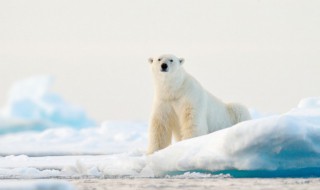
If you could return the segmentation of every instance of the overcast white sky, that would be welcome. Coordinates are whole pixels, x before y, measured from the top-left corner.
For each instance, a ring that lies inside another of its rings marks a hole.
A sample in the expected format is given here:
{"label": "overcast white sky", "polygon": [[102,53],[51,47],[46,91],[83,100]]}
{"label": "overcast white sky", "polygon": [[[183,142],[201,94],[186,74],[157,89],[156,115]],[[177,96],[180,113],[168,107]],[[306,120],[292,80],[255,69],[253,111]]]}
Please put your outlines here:
{"label": "overcast white sky", "polygon": [[54,89],[69,101],[85,108],[90,116],[98,120],[147,120],[151,109],[153,91],[151,74],[147,60],[149,56],[167,53],[172,53],[185,58],[185,69],[201,82],[205,88],[224,101],[236,101],[261,111],[278,113],[287,111],[295,106],[302,97],[320,96],[320,0],[314,0],[154,0],[73,0],[56,0],[52,1],[40,0],[1,0],[0,8],[0,105],[3,106],[10,86],[16,81],[33,75],[48,74],[57,77]]}

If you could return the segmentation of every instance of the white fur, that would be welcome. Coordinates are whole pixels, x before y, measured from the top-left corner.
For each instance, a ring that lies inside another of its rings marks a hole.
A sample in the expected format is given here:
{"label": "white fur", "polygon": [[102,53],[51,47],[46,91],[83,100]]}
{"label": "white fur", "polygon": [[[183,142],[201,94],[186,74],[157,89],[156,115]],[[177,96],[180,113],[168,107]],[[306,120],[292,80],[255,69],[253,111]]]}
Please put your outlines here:
{"label": "white fur", "polygon": [[[170,145],[172,136],[173,135],[176,141],[180,141],[186,139],[210,133],[233,125],[239,122],[250,119],[250,115],[248,111],[244,106],[237,104],[225,104],[205,90],[192,76],[185,72],[182,66],[183,60],[171,55],[163,55],[159,57],[149,59],[153,73],[155,90],[155,95],[153,105],[153,110],[150,122],[148,155]],[[169,66],[167,72],[162,72],[161,65],[165,63]]]}

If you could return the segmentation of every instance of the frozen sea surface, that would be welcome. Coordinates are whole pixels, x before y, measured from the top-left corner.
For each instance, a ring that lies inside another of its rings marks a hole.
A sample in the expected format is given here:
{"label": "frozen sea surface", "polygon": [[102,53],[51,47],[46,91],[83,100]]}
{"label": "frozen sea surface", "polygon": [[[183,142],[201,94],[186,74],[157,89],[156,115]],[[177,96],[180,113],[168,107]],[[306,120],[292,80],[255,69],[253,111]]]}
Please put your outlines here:
{"label": "frozen sea surface", "polygon": [[61,180],[45,179],[47,180],[4,180],[0,181],[0,190],[72,190],[81,189],[76,187],[70,183],[66,181]]}
{"label": "frozen sea surface", "polygon": [[[34,190],[67,190],[71,189],[84,190],[125,190],[129,189],[144,190],[152,189],[167,190],[175,189],[192,190],[196,189],[237,190],[276,190],[318,190],[320,186],[320,179],[318,178],[299,179],[293,178],[259,179],[255,178],[238,179],[230,178],[203,178],[191,179],[187,178],[181,179],[166,179],[160,178],[162,179],[70,179],[57,184],[51,183],[47,184],[41,180],[8,180],[0,181],[0,186],[0,190],[24,190],[31,189],[26,187],[46,187],[44,188],[31,188]],[[29,186],[24,186],[24,184],[29,184]],[[11,183],[11,187],[7,185]],[[43,184],[41,186],[36,184]]]}
{"label": "frozen sea surface", "polygon": [[103,180],[99,179],[73,180],[69,181],[74,185],[80,190],[87,190],[94,189],[98,190],[115,189],[123,190],[130,189],[144,190],[145,189],[164,189],[162,190],[179,189],[188,190],[201,189],[232,190],[266,190],[270,189],[285,190],[318,190],[320,186],[320,179],[251,179],[235,179],[231,178],[227,179],[215,178],[200,178],[196,179],[125,179],[127,180],[119,179],[107,179]]}

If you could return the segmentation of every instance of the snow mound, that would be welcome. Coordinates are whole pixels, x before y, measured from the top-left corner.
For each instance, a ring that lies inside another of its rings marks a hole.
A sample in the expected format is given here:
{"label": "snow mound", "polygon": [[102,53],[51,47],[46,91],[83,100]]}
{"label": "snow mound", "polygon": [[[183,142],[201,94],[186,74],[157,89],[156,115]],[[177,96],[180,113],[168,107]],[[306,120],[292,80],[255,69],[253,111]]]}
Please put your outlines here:
{"label": "snow mound", "polygon": [[[251,121],[241,123],[230,128],[198,138],[192,139],[178,143],[162,151],[160,151],[151,156],[150,166],[157,176],[163,173],[178,171],[192,171],[196,170],[209,171],[240,170],[285,170],[320,167],[320,121],[319,116],[316,122],[311,122],[312,118],[307,119],[303,117],[293,116],[290,114]],[[161,164],[165,158],[167,163]]]}
{"label": "snow mound", "polygon": [[37,76],[17,82],[10,90],[8,101],[2,112],[2,116],[0,116],[0,133],[17,132],[20,130],[42,130],[49,127],[64,126],[77,128],[82,127],[94,126],[95,122],[87,117],[85,113],[81,108],[71,105],[62,99],[61,97],[50,90],[53,84],[53,78],[49,76]]}

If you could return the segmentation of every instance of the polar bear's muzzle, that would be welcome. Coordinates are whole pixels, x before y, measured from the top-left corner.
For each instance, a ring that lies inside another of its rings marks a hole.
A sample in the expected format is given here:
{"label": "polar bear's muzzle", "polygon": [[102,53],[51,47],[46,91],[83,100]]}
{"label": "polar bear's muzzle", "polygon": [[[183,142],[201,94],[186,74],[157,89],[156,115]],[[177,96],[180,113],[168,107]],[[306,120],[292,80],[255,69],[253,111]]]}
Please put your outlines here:
{"label": "polar bear's muzzle", "polygon": [[161,64],[161,72],[167,72],[168,70],[168,65],[166,63],[162,63],[164,64]]}

